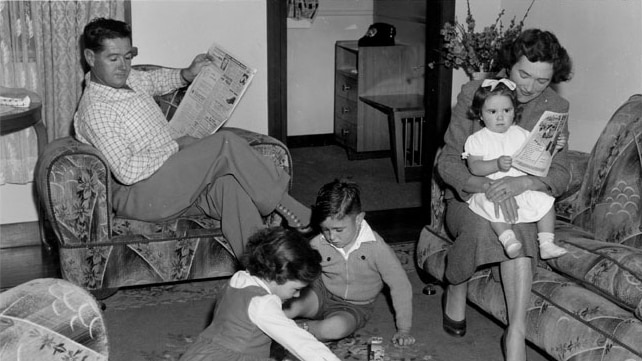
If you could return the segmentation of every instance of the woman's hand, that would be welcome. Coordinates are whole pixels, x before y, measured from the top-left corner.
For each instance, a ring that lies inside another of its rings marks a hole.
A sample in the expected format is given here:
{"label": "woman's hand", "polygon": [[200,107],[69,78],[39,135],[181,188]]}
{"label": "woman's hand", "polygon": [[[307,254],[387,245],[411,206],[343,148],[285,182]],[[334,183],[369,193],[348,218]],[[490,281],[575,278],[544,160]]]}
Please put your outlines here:
{"label": "woman's hand", "polygon": [[409,346],[415,343],[415,338],[408,333],[403,331],[398,331],[393,335],[392,340],[393,344],[397,346]]}
{"label": "woman's hand", "polygon": [[196,56],[192,62],[189,67],[181,70],[181,76],[189,83],[191,83],[202,69],[203,67],[208,65],[212,63],[210,58],[208,54],[204,53]]}
{"label": "woman's hand", "polygon": [[568,141],[568,135],[562,132],[558,135],[555,148],[557,152],[563,149],[566,145]]}
{"label": "woman's hand", "polygon": [[518,220],[517,213],[518,206],[514,197],[529,189],[531,183],[529,176],[521,176],[517,177],[506,177],[492,181],[485,192],[487,199],[495,203],[495,212],[497,216],[500,209],[505,219],[509,223],[514,223]]}

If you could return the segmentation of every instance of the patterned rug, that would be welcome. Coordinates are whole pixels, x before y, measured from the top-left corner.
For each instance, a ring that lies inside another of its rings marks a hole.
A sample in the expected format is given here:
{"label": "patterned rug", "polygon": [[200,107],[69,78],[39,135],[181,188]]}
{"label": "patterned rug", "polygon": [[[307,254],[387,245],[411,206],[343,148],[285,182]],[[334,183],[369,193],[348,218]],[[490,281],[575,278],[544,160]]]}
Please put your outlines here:
{"label": "patterned rug", "polygon": [[[105,315],[110,343],[110,360],[115,361],[135,360],[154,361],[175,361],[195,339],[198,334],[209,322],[217,294],[226,283],[228,279],[214,279],[195,282],[179,283],[159,286],[122,289],[104,301],[106,306]],[[376,304],[375,316],[368,325],[353,336],[337,342],[327,343],[328,347],[343,360],[366,361],[369,339],[375,336],[383,337],[386,350],[386,360],[395,361],[410,361],[433,360],[432,356],[425,353],[424,344],[419,342],[411,347],[396,348],[389,341],[395,326],[393,316],[385,297],[379,297]],[[417,278],[414,263],[414,242],[391,244],[411,279]]]}
{"label": "patterned rug", "polygon": [[[121,310],[168,304],[185,303],[215,298],[217,294],[227,281],[227,279],[214,279],[210,280],[163,285],[148,287],[140,287],[121,289],[115,294],[103,301],[108,309]],[[410,272],[415,272],[414,254],[416,241],[410,242],[396,243],[391,245],[405,269]]]}

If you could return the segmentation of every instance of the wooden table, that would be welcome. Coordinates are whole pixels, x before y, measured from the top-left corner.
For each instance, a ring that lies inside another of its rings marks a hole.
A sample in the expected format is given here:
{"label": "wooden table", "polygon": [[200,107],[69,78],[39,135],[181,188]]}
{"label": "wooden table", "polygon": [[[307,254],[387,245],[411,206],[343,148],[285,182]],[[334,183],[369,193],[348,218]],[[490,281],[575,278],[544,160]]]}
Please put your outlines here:
{"label": "wooden table", "polygon": [[423,163],[422,155],[423,149],[423,136],[425,120],[424,98],[423,94],[396,94],[390,95],[362,96],[358,99],[388,115],[388,121],[393,164],[398,182],[403,183],[409,180],[420,180]]}
{"label": "wooden table", "polygon": [[[34,128],[37,138],[37,143],[38,155],[41,156],[48,142],[46,128],[42,120],[41,114],[42,102],[40,96],[34,92],[25,89],[9,88],[2,87],[0,90],[0,96],[9,97],[23,97],[27,94],[31,100],[29,107],[22,108],[18,107],[13,107],[5,114],[4,109],[0,116],[0,135],[10,134],[30,127]],[[39,231],[42,244],[48,249],[52,249],[46,238],[44,226],[44,215],[38,199],[36,199],[36,206],[39,219]]]}
{"label": "wooden table", "polygon": [[33,126],[36,133],[37,139],[38,154],[41,155],[47,143],[47,132],[41,117],[42,100],[36,93],[24,89],[8,88],[0,88],[0,96],[9,97],[23,97],[27,94],[31,100],[30,106],[26,108],[13,107],[9,112],[0,114],[0,135],[10,134]]}

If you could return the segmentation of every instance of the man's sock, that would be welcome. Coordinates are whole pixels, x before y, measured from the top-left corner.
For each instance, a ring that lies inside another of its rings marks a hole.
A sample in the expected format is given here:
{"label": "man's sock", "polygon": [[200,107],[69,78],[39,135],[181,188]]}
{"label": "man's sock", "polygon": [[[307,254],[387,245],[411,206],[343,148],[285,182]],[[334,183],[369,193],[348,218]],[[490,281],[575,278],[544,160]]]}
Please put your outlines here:
{"label": "man's sock", "polygon": [[310,226],[311,210],[286,193],[279,204],[276,208],[277,212],[284,217],[290,227],[297,228],[302,228]]}

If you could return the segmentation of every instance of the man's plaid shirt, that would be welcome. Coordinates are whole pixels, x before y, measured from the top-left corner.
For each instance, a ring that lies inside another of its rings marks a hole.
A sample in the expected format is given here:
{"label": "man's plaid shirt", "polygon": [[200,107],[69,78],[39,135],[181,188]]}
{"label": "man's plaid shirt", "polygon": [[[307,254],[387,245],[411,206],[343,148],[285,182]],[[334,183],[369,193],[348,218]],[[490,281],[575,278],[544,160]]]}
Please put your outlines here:
{"label": "man's plaid shirt", "polygon": [[152,96],[164,94],[186,84],[180,74],[180,69],[160,69],[152,71],[141,71],[131,70],[127,83],[131,89],[117,89],[90,81],[90,72],[86,76],[85,81],[87,85],[74,118],[74,125],[76,136],[79,141],[95,146],[106,158],[110,169],[118,180],[125,184],[132,184],[147,178],[160,168],[169,157],[178,151],[178,145],[172,138],[167,121]]}

